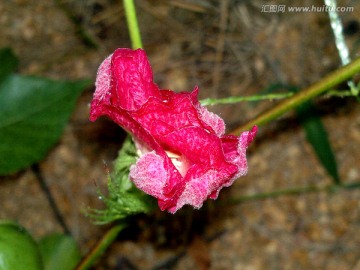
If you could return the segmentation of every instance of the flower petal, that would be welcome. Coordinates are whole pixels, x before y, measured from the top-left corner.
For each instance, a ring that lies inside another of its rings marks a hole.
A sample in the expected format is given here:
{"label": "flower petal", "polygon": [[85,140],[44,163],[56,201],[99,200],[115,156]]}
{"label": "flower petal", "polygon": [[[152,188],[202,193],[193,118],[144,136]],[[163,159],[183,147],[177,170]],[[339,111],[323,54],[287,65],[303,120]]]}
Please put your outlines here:
{"label": "flower petal", "polygon": [[113,92],[112,97],[112,104],[120,107],[123,109],[131,111],[139,109],[150,97],[155,97],[160,98],[160,91],[157,86],[153,82],[153,76],[150,64],[144,51],[140,49],[134,51],[129,49],[117,49],[112,56],[111,70],[112,76],[111,87]]}
{"label": "flower petal", "polygon": [[141,49],[135,50],[121,48],[117,50],[103,61],[99,68],[95,85],[96,89],[93,100],[91,104],[91,111],[90,120],[94,121],[98,116],[102,106],[112,106],[116,108],[131,111],[138,109],[151,97],[160,98],[160,90],[153,81],[153,74],[145,52]]}
{"label": "flower petal", "polygon": [[101,115],[101,110],[102,104],[110,104],[111,90],[110,92],[111,76],[111,62],[112,54],[106,58],[102,63],[99,68],[97,74],[96,83],[95,81],[96,90],[94,94],[93,99],[91,103],[91,108],[90,119],[91,121],[95,121],[98,116]]}
{"label": "flower petal", "polygon": [[174,213],[185,205],[190,205],[197,209],[201,207],[206,199],[210,197],[212,194],[216,194],[216,198],[218,193],[222,187],[220,183],[229,178],[229,175],[225,172],[211,169],[204,173],[201,173],[199,177],[192,180],[186,183],[185,188],[178,200],[176,206],[170,209],[169,208],[169,212]]}
{"label": "flower petal", "polygon": [[166,199],[163,193],[163,189],[167,182],[168,178],[168,174],[164,166],[164,160],[158,155],[153,151],[144,155],[138,159],[135,165],[131,166],[130,171],[130,177],[134,183],[138,188],[142,190],[146,193],[160,199]]}
{"label": "flower petal", "polygon": [[201,119],[212,128],[215,133],[220,137],[224,135],[225,131],[225,124],[223,120],[217,115],[213,113],[208,111],[206,107],[201,107],[199,111],[200,111]]}

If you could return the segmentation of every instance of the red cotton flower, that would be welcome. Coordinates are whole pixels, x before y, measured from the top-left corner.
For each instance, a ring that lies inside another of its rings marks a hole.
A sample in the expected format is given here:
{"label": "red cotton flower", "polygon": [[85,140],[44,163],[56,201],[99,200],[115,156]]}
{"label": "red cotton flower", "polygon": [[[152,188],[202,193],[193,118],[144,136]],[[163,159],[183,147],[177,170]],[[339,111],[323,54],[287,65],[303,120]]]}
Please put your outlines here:
{"label": "red cotton flower", "polygon": [[99,68],[96,81],[96,89],[91,105],[90,121],[95,121],[99,116],[106,115],[119,125],[132,134],[139,156],[138,160],[130,169],[130,178],[137,187],[157,199],[160,209],[174,213],[187,204],[199,209],[207,198],[216,199],[221,189],[229,186],[238,178],[247,173],[246,149],[253,140],[257,131],[256,125],[249,131],[244,132],[239,136],[225,135],[225,124],[221,118],[200,105],[197,97],[199,92],[197,87],[191,92],[184,92],[176,93],[170,90],[161,90],[153,81],[152,70],[144,51],[140,49],[134,50],[120,48],[104,60]]}

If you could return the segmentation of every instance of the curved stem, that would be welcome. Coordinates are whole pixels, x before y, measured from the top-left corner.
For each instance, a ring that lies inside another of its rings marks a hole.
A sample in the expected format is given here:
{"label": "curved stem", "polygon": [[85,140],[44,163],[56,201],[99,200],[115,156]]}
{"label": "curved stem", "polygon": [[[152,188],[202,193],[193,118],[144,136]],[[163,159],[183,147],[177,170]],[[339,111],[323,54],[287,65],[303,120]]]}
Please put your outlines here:
{"label": "curved stem", "polygon": [[349,64],[333,72],[321,80],[317,82],[305,89],[299,92],[295,95],[281,102],[277,105],[265,112],[261,114],[257,117],[249,122],[237,128],[230,133],[235,134],[239,134],[245,130],[249,129],[255,125],[263,125],[277,118],[282,115],[286,112],[298,106],[304,102],[309,100],[314,97],[319,95],[328,90],[335,87],[338,84],[350,78],[360,71],[360,58],[359,58]]}
{"label": "curved stem", "polygon": [[132,48],[135,49],[141,48],[143,47],[141,39],[141,36],[138,24],[134,2],[133,0],[123,0],[128,27],[129,32],[132,45]]}
{"label": "curved stem", "polygon": [[116,238],[121,230],[127,225],[123,223],[118,223],[114,225],[102,236],[102,237],[96,244],[88,254],[83,259],[78,265],[75,269],[78,270],[88,270],[113,242]]}

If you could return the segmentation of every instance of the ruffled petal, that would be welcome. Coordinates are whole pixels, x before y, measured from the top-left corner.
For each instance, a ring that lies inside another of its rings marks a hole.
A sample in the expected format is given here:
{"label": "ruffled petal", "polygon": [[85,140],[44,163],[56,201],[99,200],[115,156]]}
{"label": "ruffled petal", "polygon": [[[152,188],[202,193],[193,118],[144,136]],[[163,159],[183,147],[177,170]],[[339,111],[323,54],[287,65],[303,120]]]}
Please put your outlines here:
{"label": "ruffled petal", "polygon": [[111,69],[112,77],[111,85],[113,93],[112,94],[112,103],[114,106],[118,106],[125,110],[133,111],[138,109],[151,97],[155,97],[160,98],[160,91],[153,81],[153,74],[145,52],[141,49],[134,50],[128,49],[117,49],[114,53],[112,57]]}
{"label": "ruffled petal", "polygon": [[225,124],[223,120],[217,115],[213,113],[208,111],[206,107],[201,107],[199,110],[201,117],[202,121],[203,121],[212,128],[216,135],[219,137],[223,136],[225,132]]}
{"label": "ruffled petal", "polygon": [[97,74],[96,83],[95,81],[96,90],[94,94],[93,99],[91,103],[90,118],[91,121],[95,121],[98,116],[102,114],[101,109],[103,104],[110,104],[111,90],[110,92],[111,76],[111,64],[112,54],[106,58],[102,63],[99,68]]}
{"label": "ruffled petal", "polygon": [[157,198],[162,199],[166,199],[163,193],[163,189],[167,182],[169,176],[164,166],[164,162],[163,158],[156,154],[155,151],[147,153],[137,160],[136,164],[131,166],[130,171],[130,177],[134,183],[138,188],[142,190],[146,193]]}

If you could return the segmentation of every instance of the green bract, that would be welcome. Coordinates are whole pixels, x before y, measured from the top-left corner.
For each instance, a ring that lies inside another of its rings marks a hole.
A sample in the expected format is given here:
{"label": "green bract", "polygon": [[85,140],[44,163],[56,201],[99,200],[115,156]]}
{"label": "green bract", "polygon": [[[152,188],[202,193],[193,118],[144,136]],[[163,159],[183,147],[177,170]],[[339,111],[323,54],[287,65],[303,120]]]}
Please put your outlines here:
{"label": "green bract", "polygon": [[87,213],[88,216],[94,219],[97,224],[104,224],[123,219],[134,214],[147,213],[153,210],[156,204],[154,199],[138,189],[134,185],[129,178],[129,174],[130,166],[136,162],[137,155],[135,147],[130,136],[128,136],[119,152],[118,156],[114,163],[114,169],[112,174],[108,176],[108,196],[105,196],[99,192],[100,193],[100,197],[104,202],[106,206],[105,210],[90,209]]}

